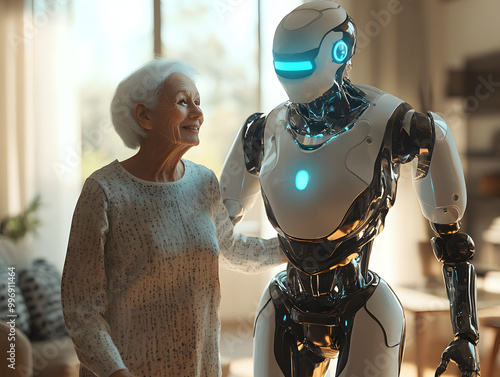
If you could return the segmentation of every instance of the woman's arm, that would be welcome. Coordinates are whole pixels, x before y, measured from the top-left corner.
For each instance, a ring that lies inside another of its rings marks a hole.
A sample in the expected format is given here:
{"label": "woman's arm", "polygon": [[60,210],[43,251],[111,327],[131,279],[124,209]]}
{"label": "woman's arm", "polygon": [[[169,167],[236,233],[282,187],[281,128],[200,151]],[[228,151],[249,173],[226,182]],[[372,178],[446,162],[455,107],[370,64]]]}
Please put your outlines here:
{"label": "woman's arm", "polygon": [[222,262],[229,265],[234,268],[249,273],[258,273],[265,269],[277,266],[288,261],[279,248],[279,243],[277,238],[265,239],[247,236],[240,233],[234,233],[234,227],[231,221],[227,210],[222,201],[217,178],[213,175],[210,188],[213,199],[212,204],[213,219],[217,230],[217,236],[221,252],[220,257]]}
{"label": "woman's arm", "polygon": [[126,368],[122,360],[119,352],[110,336],[110,326],[104,317],[108,302],[106,290],[107,285],[104,260],[104,247],[108,230],[107,199],[100,185],[92,179],[88,179],[85,183],[74,213],[63,274],[61,290],[63,310],[67,329],[79,358],[84,366],[99,376],[108,376],[118,370]]}

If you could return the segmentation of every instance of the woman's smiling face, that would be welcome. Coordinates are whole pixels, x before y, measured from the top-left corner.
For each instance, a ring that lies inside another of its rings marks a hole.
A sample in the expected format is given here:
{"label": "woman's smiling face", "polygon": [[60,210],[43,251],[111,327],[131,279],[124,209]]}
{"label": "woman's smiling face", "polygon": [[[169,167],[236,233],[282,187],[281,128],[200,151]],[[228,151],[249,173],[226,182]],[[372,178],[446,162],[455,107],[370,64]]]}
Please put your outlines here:
{"label": "woman's smiling face", "polygon": [[150,137],[160,137],[165,138],[168,142],[179,145],[191,146],[195,146],[199,144],[199,131],[200,127],[203,122],[203,113],[200,107],[200,96],[195,84],[188,76],[182,73],[174,73],[169,76],[165,82],[157,105],[154,109],[150,109],[150,113],[152,126]]}

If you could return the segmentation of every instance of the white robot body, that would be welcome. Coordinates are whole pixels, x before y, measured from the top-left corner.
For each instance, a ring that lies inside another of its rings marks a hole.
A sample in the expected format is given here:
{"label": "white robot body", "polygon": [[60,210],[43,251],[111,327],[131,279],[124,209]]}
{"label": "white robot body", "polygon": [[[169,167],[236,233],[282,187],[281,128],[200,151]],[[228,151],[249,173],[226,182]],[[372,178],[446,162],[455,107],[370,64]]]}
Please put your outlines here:
{"label": "white robot body", "polygon": [[[332,56],[332,46],[337,41],[342,41],[342,32],[333,30],[332,25],[337,26],[346,21],[348,17],[344,9],[334,2],[313,2],[302,5],[284,18],[277,28],[274,39],[273,53],[275,57],[275,67],[278,71],[289,72],[298,66],[305,76],[300,81],[285,75],[279,77],[290,100],[296,103],[305,103],[315,99],[331,88],[335,80],[336,73],[349,58],[352,54],[346,44],[336,53],[337,61]],[[315,74],[307,74],[314,71]]]}
{"label": "white robot body", "polygon": [[376,100],[357,122],[353,128],[336,136],[316,150],[306,150],[299,148],[287,130],[287,105],[281,105],[268,116],[265,132],[264,156],[260,173],[260,183],[281,229],[289,236],[300,239],[317,239],[331,236],[338,228],[352,203],[370,184],[374,175],[374,166],[379,154],[388,119],[394,111],[403,101],[389,94],[384,94]]}
{"label": "white robot body", "polygon": [[225,161],[220,181],[221,193],[226,207],[231,218],[237,221],[243,217],[246,213],[254,204],[260,193],[260,185],[258,177],[249,173],[245,167],[244,153],[241,147],[242,139],[245,129],[241,128]]}
{"label": "white robot body", "polygon": [[[466,187],[462,167],[457,149],[452,135],[445,121],[437,114],[431,113],[435,123],[435,142],[429,172],[424,178],[414,180],[413,185],[418,197],[423,214],[429,221],[439,224],[449,224],[457,222],[461,220],[465,211],[467,202]],[[415,172],[417,162],[415,161],[412,166],[413,173]]]}
{"label": "white robot body", "polygon": [[[403,348],[402,340],[405,333],[405,318],[402,306],[393,291],[384,280],[380,279],[377,287],[367,302],[354,316],[353,329],[349,346],[350,361],[337,377],[366,376],[378,375],[386,377],[397,377],[399,374],[401,355]],[[268,286],[264,291],[258,306],[254,335],[255,339],[253,355],[258,362],[254,363],[254,376],[263,377],[284,377],[275,359],[274,353],[274,336],[276,328],[275,318],[276,314]],[[322,375],[328,369],[329,361],[316,367],[322,371],[317,375]],[[330,376],[335,375],[330,371]]]}
{"label": "white robot body", "polygon": [[240,221],[261,191],[269,220],[277,231],[281,249],[289,262],[285,271],[277,274],[265,290],[256,316],[255,333],[254,375],[260,377],[324,377],[331,359],[338,358],[335,377],[374,376],[398,377],[400,370],[404,337],[404,316],[399,302],[387,284],[368,268],[373,240],[383,228],[385,217],[395,201],[400,165],[413,161],[414,187],[423,212],[437,236],[431,241],[436,258],[444,263],[444,278],[450,302],[450,310],[455,337],[443,355],[435,376],[441,375],[452,358],[468,376],[479,371],[476,346],[478,339],[473,268],[469,261],[474,251],[472,240],[459,230],[466,203],[466,193],[462,167],[452,135],[443,119],[432,113],[425,114],[414,111],[409,104],[376,88],[351,83],[347,75],[356,44],[355,24],[338,4],[328,1],[316,1],[299,6],[283,19],[276,30],[273,46],[274,69],[290,100],[276,107],[269,115],[255,114],[247,119],[229,153],[221,177],[221,194],[233,222]]}

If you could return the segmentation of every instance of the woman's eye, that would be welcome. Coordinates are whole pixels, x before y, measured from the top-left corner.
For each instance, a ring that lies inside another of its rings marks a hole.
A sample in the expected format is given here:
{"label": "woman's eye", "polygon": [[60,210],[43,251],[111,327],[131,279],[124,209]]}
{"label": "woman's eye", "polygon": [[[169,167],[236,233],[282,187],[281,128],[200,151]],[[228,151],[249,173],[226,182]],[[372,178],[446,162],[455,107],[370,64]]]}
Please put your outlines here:
{"label": "woman's eye", "polygon": [[181,99],[181,101],[180,99],[178,103],[181,104],[187,104],[187,103],[186,99]]}

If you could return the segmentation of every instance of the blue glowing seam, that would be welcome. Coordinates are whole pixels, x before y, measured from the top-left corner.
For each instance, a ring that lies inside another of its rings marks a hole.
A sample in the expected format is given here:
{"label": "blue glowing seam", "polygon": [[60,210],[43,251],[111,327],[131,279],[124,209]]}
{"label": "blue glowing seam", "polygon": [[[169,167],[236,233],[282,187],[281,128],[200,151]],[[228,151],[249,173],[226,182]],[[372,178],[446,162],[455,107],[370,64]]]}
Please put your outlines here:
{"label": "blue glowing seam", "polygon": [[304,71],[311,70],[313,69],[313,65],[311,61],[296,61],[292,62],[282,61],[274,61],[274,64],[275,70],[284,71]]}
{"label": "blue glowing seam", "polygon": [[343,63],[343,62],[347,56],[348,52],[348,47],[346,43],[342,40],[338,40],[334,45],[332,50],[332,54],[333,60],[337,63]]}
{"label": "blue glowing seam", "polygon": [[305,170],[301,170],[297,172],[295,179],[295,184],[297,189],[301,191],[305,189],[307,187],[309,180],[309,175],[307,171]]}

